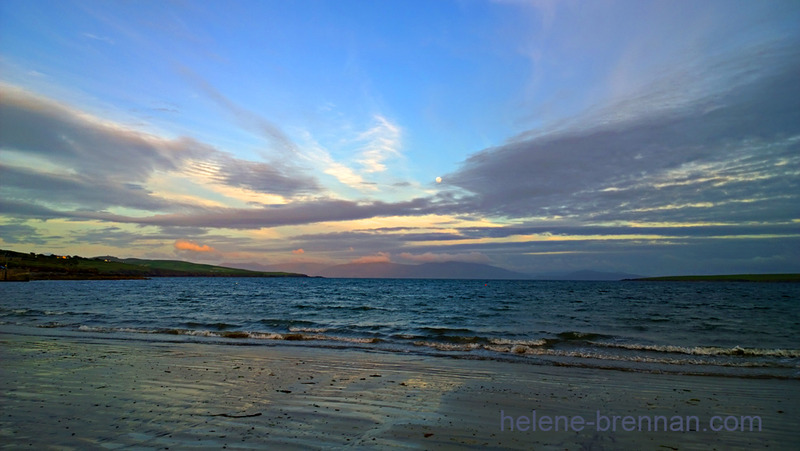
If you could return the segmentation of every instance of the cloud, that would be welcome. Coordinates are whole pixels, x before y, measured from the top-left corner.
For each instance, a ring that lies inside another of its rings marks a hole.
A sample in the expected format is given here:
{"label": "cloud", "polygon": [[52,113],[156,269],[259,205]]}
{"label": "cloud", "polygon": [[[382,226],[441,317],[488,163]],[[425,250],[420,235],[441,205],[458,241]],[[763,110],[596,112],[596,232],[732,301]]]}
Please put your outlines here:
{"label": "cloud", "polygon": [[132,231],[124,230],[119,227],[113,226],[106,227],[83,227],[69,231],[69,242],[76,245],[95,244],[125,248],[129,248],[133,246],[151,248],[160,247],[166,239],[170,239],[170,237],[155,233],[150,233],[139,230]]}
{"label": "cloud", "polygon": [[188,158],[196,158],[210,153],[211,149],[187,138],[179,139],[167,139],[127,128],[98,118],[56,102],[7,85],[0,85],[0,148],[23,153],[27,156],[45,159],[53,164],[76,171],[85,176],[108,178],[112,177],[123,178],[125,182],[143,181],[155,170],[175,170]]}
{"label": "cloud", "polygon": [[113,45],[116,43],[111,38],[104,36],[98,36],[91,33],[82,33],[81,35],[86,38],[99,41],[105,42],[109,44]]}
{"label": "cloud", "polygon": [[178,173],[201,177],[199,181],[283,196],[306,195],[317,192],[319,188],[315,179],[285,165],[241,160],[208,145],[186,137],[170,139],[122,126],[12,86],[0,85],[0,147],[3,151],[3,180],[0,190],[6,200],[43,206],[58,204],[60,210],[67,208],[101,210],[116,207],[126,207],[152,212],[174,212],[190,210],[199,206],[165,199],[169,193],[155,193],[146,187],[152,178]]}
{"label": "cloud", "polygon": [[[304,157],[313,165],[317,166],[320,171],[333,177],[340,183],[363,192],[373,192],[378,190],[377,183],[366,180],[369,174],[386,171],[387,167],[384,163],[387,159],[400,155],[400,129],[382,116],[376,115],[374,125],[366,131],[358,134],[355,138],[342,138],[348,152],[356,152],[357,156],[339,161],[332,156],[330,151],[318,142],[307,132],[302,133]],[[360,165],[359,170],[355,169]]]}
{"label": "cloud", "polygon": [[[449,186],[458,187],[429,197],[397,202],[315,199],[285,205],[250,208],[205,207],[166,199],[146,186],[149,179],[157,174],[173,172],[202,176],[214,183],[285,196],[314,193],[318,188],[314,179],[280,166],[242,160],[188,138],[169,139],[126,128],[12,87],[2,86],[3,99],[0,105],[0,141],[4,154],[1,208],[6,215],[35,218],[64,218],[174,227],[249,229],[376,217],[433,214],[463,214],[517,218],[564,216],[574,224],[611,221],[684,222],[784,221],[796,215],[799,158],[798,89],[793,77],[798,67],[796,51],[773,52],[723,66],[739,83],[673,109],[659,109],[656,113],[602,123],[592,122],[551,133],[523,136],[502,146],[485,150],[469,158],[456,173],[447,176]],[[126,215],[109,212],[113,206],[137,209],[151,214]],[[409,234],[406,240],[427,240],[426,236]]]}
{"label": "cloud", "polygon": [[271,141],[276,146],[275,148],[282,153],[284,157],[293,157],[297,156],[298,152],[297,146],[286,134],[281,128],[258,114],[239,105],[221,93],[213,86],[200,76],[192,71],[188,67],[182,66],[178,70],[208,97],[235,117],[244,128],[254,131]]}
{"label": "cloud", "polygon": [[162,211],[181,207],[186,205],[174,202],[168,202],[136,183],[122,183],[105,178],[76,174],[52,173],[27,168],[0,164],[4,183],[1,192],[14,199],[35,205],[43,203],[48,204],[58,204],[60,208],[69,207],[101,210],[111,206],[119,206],[149,211]]}
{"label": "cloud", "polygon": [[161,228],[129,226],[107,226],[88,223],[89,224],[74,224],[66,235],[67,242],[75,245],[92,244],[117,247],[122,249],[141,248],[163,248],[163,246],[172,244],[173,249],[175,241],[186,241],[185,236],[201,236],[206,243],[213,242],[216,249],[220,245],[240,245],[245,238],[239,237],[229,237],[207,234],[204,229],[163,227]]}
{"label": "cloud", "polygon": [[382,172],[386,170],[384,161],[392,157],[399,155],[400,141],[400,131],[399,127],[391,123],[384,116],[376,115],[375,118],[376,124],[370,129],[359,136],[359,140],[368,142],[363,149],[359,162],[367,173]]}
{"label": "cloud", "polygon": [[44,245],[52,240],[56,240],[62,238],[59,236],[48,236],[42,235],[38,229],[30,225],[25,224],[20,221],[4,224],[0,224],[0,239],[3,243],[10,244],[27,244]]}
{"label": "cloud", "polygon": [[290,225],[311,224],[321,222],[342,221],[380,217],[426,215],[441,208],[423,197],[408,201],[389,203],[379,201],[369,202],[324,199],[280,205],[247,208],[197,207],[187,212],[149,215],[150,216],[131,216],[102,211],[94,211],[78,209],[66,211],[52,209],[41,205],[33,206],[26,203],[0,199],[0,210],[11,216],[45,219],[58,218],[65,218],[73,220],[95,220],[108,222],[166,227],[220,228],[237,229],[257,229]]}
{"label": "cloud", "polygon": [[651,235],[676,236],[689,238],[696,237],[728,237],[762,235],[764,236],[794,234],[799,234],[796,224],[789,222],[771,224],[767,223],[723,224],[716,223],[706,224],[694,224],[677,222],[669,225],[654,225],[650,226],[636,225],[621,225],[615,226],[593,225],[569,225],[559,224],[547,225],[492,227],[470,227],[458,229],[459,235],[453,239],[474,238],[502,238],[531,235],[549,236],[556,238],[560,236],[583,237],[600,236],[617,237],[629,235]]}
{"label": "cloud", "polygon": [[232,208],[208,208],[199,213],[154,215],[149,217],[129,217],[114,215],[99,215],[93,218],[150,225],[173,226],[211,227],[242,229],[256,229],[260,228],[334,221],[341,221],[389,216],[418,215],[425,214],[434,207],[425,199],[419,198],[408,201],[392,203],[378,201],[361,203],[353,201],[325,199],[259,208],[236,209]]}
{"label": "cloud", "polygon": [[351,263],[361,264],[364,263],[386,263],[391,262],[390,254],[385,252],[379,252],[374,255],[364,256],[351,261]]}
{"label": "cloud", "polygon": [[304,249],[300,248],[296,249],[291,251],[291,253],[299,255],[299,254],[303,254],[305,253]]}
{"label": "cloud", "polygon": [[364,179],[352,169],[343,164],[336,162],[325,153],[322,159],[326,167],[323,172],[334,177],[341,183],[355,189],[375,189],[371,185],[367,185]]}
{"label": "cloud", "polygon": [[[652,221],[743,221],[785,221],[795,216],[800,186],[800,90],[795,77],[800,71],[800,53],[794,49],[762,49],[758,52],[743,53],[740,59],[718,61],[715,70],[725,72],[724,77],[732,82],[691,101],[683,101],[673,108],[660,106],[649,112],[645,109],[636,114],[624,114],[611,120],[573,124],[571,128],[521,137],[507,144],[482,151],[468,158],[456,172],[447,176],[448,183],[472,194],[463,198],[467,209],[489,215],[517,218],[562,216],[576,221],[623,220]],[[646,104],[646,98],[636,98],[637,109]],[[703,79],[721,75],[710,72]],[[627,102],[616,105],[623,110]]]}
{"label": "cloud", "polygon": [[[319,233],[295,235],[291,238],[294,246],[314,246],[315,250],[322,251],[337,252],[349,248],[384,250],[392,252],[392,254],[404,252],[411,244],[417,249],[429,242],[437,242],[437,252],[449,246],[438,244],[444,242],[461,240],[474,237],[483,232],[471,231],[467,234],[462,234],[460,229],[453,229],[439,230],[427,228],[420,230],[416,228],[397,227],[391,228],[380,227],[371,229],[340,231],[329,233]],[[404,218],[397,221],[403,222]]]}
{"label": "cloud", "polygon": [[216,181],[225,185],[249,189],[257,192],[287,196],[315,193],[320,189],[315,179],[278,164],[269,164],[261,162],[255,162],[238,159],[225,155],[221,155],[215,158],[219,169],[213,177]]}
{"label": "cloud", "polygon": [[449,262],[454,261],[458,262],[481,263],[488,263],[492,261],[485,255],[475,252],[464,254],[460,254],[438,253],[428,252],[420,254],[414,254],[406,252],[399,254],[400,258],[411,261],[424,263],[431,262]]}
{"label": "cloud", "polygon": [[174,249],[181,251],[185,251],[198,252],[205,253],[216,252],[216,249],[207,245],[200,245],[194,242],[185,240],[177,240],[174,244]]}

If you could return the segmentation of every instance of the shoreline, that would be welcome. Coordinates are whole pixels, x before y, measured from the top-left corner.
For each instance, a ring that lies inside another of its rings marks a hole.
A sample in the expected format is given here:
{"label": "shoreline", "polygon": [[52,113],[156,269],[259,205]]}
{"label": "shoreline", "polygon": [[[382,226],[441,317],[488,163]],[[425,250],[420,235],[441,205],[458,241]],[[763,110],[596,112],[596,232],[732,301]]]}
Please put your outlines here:
{"label": "shoreline", "polygon": [[[755,362],[746,363],[728,362],[708,362],[704,365],[698,364],[703,350],[694,359],[679,358],[671,362],[656,362],[645,356],[628,359],[618,356],[609,355],[603,356],[587,354],[579,357],[545,348],[539,351],[515,352],[519,345],[503,344],[492,346],[470,344],[460,347],[451,343],[420,342],[408,343],[389,343],[375,338],[342,337],[333,335],[327,336],[318,332],[251,332],[235,330],[201,331],[174,329],[157,329],[149,330],[126,328],[112,329],[100,327],[81,326],[77,328],[62,328],[50,325],[30,326],[5,324],[0,326],[0,334],[20,335],[45,339],[67,339],[152,344],[190,344],[237,348],[241,347],[268,348],[275,347],[289,351],[299,348],[318,349],[322,352],[339,350],[392,355],[415,355],[421,358],[474,361],[478,360],[508,364],[556,368],[566,371],[571,368],[584,370],[742,379],[789,380],[800,382],[800,374],[795,367],[762,366]],[[722,350],[724,354],[744,354],[760,350],[734,347]],[[683,352],[690,354],[693,350],[686,348]]]}
{"label": "shoreline", "polygon": [[[795,420],[800,414],[800,383],[796,380],[769,380],[622,372],[388,353],[376,351],[283,346],[236,346],[202,343],[129,341],[111,338],[21,335],[0,328],[0,400],[5,410],[0,422],[0,440],[13,446],[56,447],[65,448],[143,446],[150,448],[221,447],[250,449],[272,444],[291,449],[349,446],[448,448],[484,447],[565,449],[632,448],[702,449],[714,446],[728,449],[793,448],[800,443]],[[589,427],[566,431],[523,431],[535,411],[538,417],[580,417],[588,421],[600,417],[621,417],[615,431]],[[700,431],[623,431],[622,419],[626,416],[698,417]],[[703,431],[712,417],[757,416],[762,423],[762,431]]]}

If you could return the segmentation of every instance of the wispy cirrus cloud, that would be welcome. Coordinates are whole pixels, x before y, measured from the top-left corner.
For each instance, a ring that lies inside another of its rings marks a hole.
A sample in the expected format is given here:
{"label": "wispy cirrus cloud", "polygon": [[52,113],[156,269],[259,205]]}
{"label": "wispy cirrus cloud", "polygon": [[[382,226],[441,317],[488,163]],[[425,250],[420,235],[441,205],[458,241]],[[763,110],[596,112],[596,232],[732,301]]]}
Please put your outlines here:
{"label": "wispy cirrus cloud", "polygon": [[101,36],[91,33],[85,32],[80,35],[86,38],[93,40],[105,42],[105,43],[113,45],[116,44],[114,40],[106,36]]}
{"label": "wispy cirrus cloud", "polygon": [[[306,141],[305,146],[301,148],[282,128],[258,113],[242,106],[225,95],[206,80],[186,67],[181,66],[177,69],[207,97],[236,119],[237,123],[245,129],[253,131],[266,138],[272,145],[272,150],[277,151],[278,158],[273,158],[267,166],[271,172],[283,166],[286,172],[301,173],[297,168],[299,160],[319,166],[322,172],[335,178],[339,182],[351,188],[366,192],[377,192],[376,183],[366,180],[369,174],[387,171],[386,161],[400,155],[401,131],[399,126],[380,114],[374,115],[372,126],[351,139],[346,139],[358,155],[352,159],[340,160],[333,157],[329,150],[320,145],[309,132],[298,131]],[[232,177],[231,183],[241,183],[252,186],[245,177]],[[317,187],[311,177],[305,177],[305,184]],[[362,169],[356,170],[356,163]],[[249,165],[250,170],[256,170]]]}
{"label": "wispy cirrus cloud", "polygon": [[362,150],[361,155],[358,161],[367,173],[385,172],[387,168],[384,162],[392,157],[396,157],[400,154],[401,138],[401,132],[399,127],[380,115],[376,115],[374,126],[359,136],[358,140],[366,142]]}
{"label": "wispy cirrus cloud", "polygon": [[273,144],[273,148],[282,156],[297,156],[298,152],[297,146],[291,138],[279,126],[265,118],[261,115],[242,106],[227,97],[209,82],[185,66],[179,66],[178,71],[204,94],[227,112],[232,115],[243,128],[253,131],[268,139]]}
{"label": "wispy cirrus cloud", "polygon": [[400,156],[401,138],[401,132],[400,128],[381,115],[375,115],[371,126],[364,131],[355,134],[338,132],[345,136],[340,139],[340,148],[335,159],[330,150],[317,141],[309,132],[301,132],[303,143],[302,150],[308,163],[316,166],[322,173],[332,176],[341,184],[364,193],[375,194],[379,189],[380,184],[372,178],[373,174],[384,172],[388,169],[385,163],[389,160]]}

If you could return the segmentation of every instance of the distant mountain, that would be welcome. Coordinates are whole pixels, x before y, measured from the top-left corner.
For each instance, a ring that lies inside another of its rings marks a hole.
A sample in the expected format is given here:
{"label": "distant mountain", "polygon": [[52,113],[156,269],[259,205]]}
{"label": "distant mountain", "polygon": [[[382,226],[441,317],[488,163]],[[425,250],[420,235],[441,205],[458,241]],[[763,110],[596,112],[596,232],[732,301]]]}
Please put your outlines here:
{"label": "distant mountain", "polygon": [[333,278],[406,278],[409,276],[411,265],[400,264],[385,262],[377,262],[375,263],[353,263],[330,266],[322,269],[320,275]]}
{"label": "distant mountain", "polygon": [[565,280],[588,281],[617,281],[625,279],[635,279],[643,276],[628,273],[616,272],[605,272],[589,270],[580,270],[566,273],[554,273],[537,275],[535,278],[539,280]]}
{"label": "distant mountain", "polygon": [[402,264],[386,262],[372,263],[353,263],[334,265],[327,265],[319,263],[289,263],[273,265],[267,265],[256,263],[223,263],[223,266],[234,267],[258,271],[286,271],[333,278],[408,278],[457,279],[565,280],[612,281],[639,278],[643,276],[628,273],[585,270],[569,272],[538,274],[534,275],[516,272],[485,264],[460,262],[450,262],[437,262],[418,264]]}
{"label": "distant mountain", "polygon": [[262,272],[285,272],[306,274],[310,276],[319,276],[324,269],[330,266],[329,264],[306,262],[292,262],[280,264],[263,264],[254,262],[238,263],[225,262],[227,263],[221,263],[221,266],[230,267]]}
{"label": "distant mountain", "polygon": [[458,262],[438,262],[413,265],[390,263],[354,263],[332,266],[323,270],[321,274],[326,277],[347,278],[410,278],[419,279],[423,278],[438,279],[526,279],[531,277],[525,274],[511,271],[485,264]]}
{"label": "distant mountain", "polygon": [[227,266],[259,271],[287,271],[331,278],[406,278],[419,279],[423,278],[440,279],[529,279],[530,275],[511,271],[485,264],[457,262],[441,262],[417,264],[402,264],[386,262],[374,263],[353,263],[333,265],[328,265],[317,263],[289,263],[273,265],[267,265],[256,263],[223,263]]}

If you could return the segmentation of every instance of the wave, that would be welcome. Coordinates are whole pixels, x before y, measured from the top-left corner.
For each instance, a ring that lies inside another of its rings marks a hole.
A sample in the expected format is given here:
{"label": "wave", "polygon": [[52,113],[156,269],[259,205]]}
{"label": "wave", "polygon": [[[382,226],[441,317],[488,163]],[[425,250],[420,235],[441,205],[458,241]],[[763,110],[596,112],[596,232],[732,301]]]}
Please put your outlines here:
{"label": "wave", "polygon": [[186,323],[186,327],[193,329],[201,329],[210,328],[218,330],[222,330],[239,328],[243,327],[241,325],[222,322],[209,323],[193,322],[191,321]]}
{"label": "wave", "polygon": [[437,336],[444,336],[452,334],[474,333],[474,330],[465,328],[458,328],[436,327],[422,327],[418,330]]}
{"label": "wave", "polygon": [[[145,329],[141,328],[107,327],[80,325],[76,330],[84,332],[111,333],[115,332],[195,336],[235,339],[300,341],[338,341],[360,343],[381,343],[410,344],[417,347],[425,347],[445,351],[464,351],[483,350],[506,354],[577,357],[683,364],[718,364],[722,360],[708,360],[712,357],[733,357],[737,359],[729,361],[749,365],[740,358],[765,358],[791,360],[800,358],[800,349],[764,349],[736,347],[693,347],[628,343],[597,342],[586,339],[608,336],[591,333],[567,332],[556,334],[563,339],[524,339],[496,338],[476,336],[444,335],[444,331],[467,331],[466,329],[422,328],[438,332],[434,337],[411,334],[391,334],[387,339],[374,336],[370,337],[327,334],[331,329],[323,327],[288,327],[288,332],[247,331],[243,330],[227,330],[229,323],[210,323],[216,330],[189,328]],[[51,328],[75,326],[70,324],[48,323],[37,327]],[[577,341],[584,346],[573,347],[553,346],[560,343],[573,343]],[[694,356],[698,359],[681,359],[669,356],[674,354]],[[622,354],[608,352],[614,349],[629,351]],[[285,324],[294,323],[314,324],[306,321],[297,322],[288,321]],[[757,359],[750,359],[752,364],[758,364]]]}
{"label": "wave", "polygon": [[322,306],[318,305],[301,304],[297,304],[292,307],[296,309],[329,310],[341,310],[360,311],[383,310],[387,310],[387,309],[379,307],[367,305],[347,306],[349,305],[326,305]]}
{"label": "wave", "polygon": [[136,339],[135,334],[147,340],[169,340],[165,336],[174,336],[179,340],[189,339],[193,342],[238,345],[249,345],[287,343],[313,347],[356,348],[382,352],[397,352],[456,358],[490,360],[575,367],[684,374],[800,379],[800,349],[761,349],[736,347],[689,347],[643,344],[592,342],[582,339],[599,335],[571,332],[562,334],[568,339],[553,347],[553,338],[527,339],[511,337],[481,337],[477,339],[455,339],[451,337],[393,334],[388,336],[357,336],[335,329],[328,331],[298,327],[288,331],[276,332],[253,330],[227,330],[171,328],[110,327],[91,325],[50,324],[37,327],[101,334],[111,339]]}
{"label": "wave", "polygon": [[[148,331],[145,333],[159,333],[163,334],[207,337],[231,339],[272,340],[283,341],[311,341],[315,340],[322,341],[338,341],[354,343],[377,343],[381,341],[379,338],[348,337],[298,332],[280,333],[244,331],[239,330],[235,331],[217,331],[201,330],[179,329],[162,329],[154,331]],[[126,330],[130,333],[134,330]]]}
{"label": "wave", "polygon": [[321,327],[289,327],[289,332],[304,333],[302,332],[309,333],[322,333],[326,332],[330,330],[329,328]]}
{"label": "wave", "polygon": [[311,321],[301,320],[295,320],[279,318],[266,318],[259,320],[259,323],[270,327],[279,328],[302,327],[315,326],[313,325],[317,324]]}
{"label": "wave", "polygon": [[[678,365],[711,365],[745,367],[773,367],[800,368],[797,364],[776,362],[754,361],[749,362],[700,359],[677,359],[666,356],[662,357],[655,357],[639,354],[628,354],[624,355],[605,353],[595,350],[587,349],[577,350],[555,349],[543,346],[540,341],[534,341],[523,344],[504,340],[492,340],[495,344],[486,345],[481,343],[447,343],[428,341],[413,341],[414,346],[427,347],[443,351],[466,351],[485,350],[503,354],[514,354],[521,355],[584,358],[625,361],[647,363],[658,363]],[[787,357],[786,350],[773,350],[777,352],[762,355]]]}
{"label": "wave", "polygon": [[601,339],[606,339],[613,338],[613,336],[596,333],[587,332],[569,331],[557,333],[558,339],[565,341],[585,341]]}
{"label": "wave", "polygon": [[[482,349],[500,353],[629,359],[679,362],[676,358],[667,356],[675,354],[702,358],[721,357],[732,357],[741,361],[748,358],[800,359],[800,349],[764,349],[760,348],[662,345],[597,341],[589,340],[611,336],[593,333],[565,332],[557,334],[560,338],[523,339],[486,337],[475,335],[447,335],[448,332],[473,332],[467,329],[437,328],[420,328],[433,334],[427,335],[395,333],[385,337],[375,336],[349,336],[347,330],[326,328],[309,321],[274,320],[262,320],[265,324],[286,326],[286,332],[228,330],[238,325],[226,323],[186,323],[190,325],[205,327],[148,329],[144,328],[91,326],[52,322],[36,326],[42,328],[77,327],[77,331],[108,333],[118,332],[215,337],[237,339],[256,339],[298,341],[322,340],[367,343],[380,343],[385,342],[429,347],[440,350],[467,351]],[[615,349],[630,351],[623,354],[608,352]],[[696,363],[702,360],[696,359],[692,361],[685,360],[678,363]]]}
{"label": "wave", "polygon": [[683,346],[632,344],[600,342],[591,343],[596,346],[610,348],[618,348],[636,351],[645,351],[703,356],[727,356],[760,357],[800,358],[800,350],[796,349],[773,349],[745,348],[738,346],[728,348],[722,347]]}
{"label": "wave", "polygon": [[9,309],[7,308],[0,308],[0,316],[16,316],[20,317],[39,316],[51,316],[74,315],[78,315],[78,313],[68,311],[48,310],[41,310],[26,308]]}
{"label": "wave", "polygon": [[[162,332],[161,330],[146,329],[123,327],[111,327],[93,326],[81,325],[77,327],[78,331],[84,332],[107,333],[131,333],[152,334],[156,334]],[[37,326],[47,328],[52,327],[47,325]],[[51,326],[55,328],[60,326]]]}

